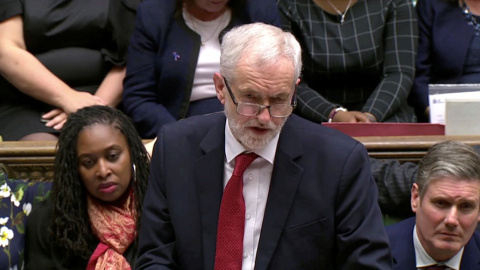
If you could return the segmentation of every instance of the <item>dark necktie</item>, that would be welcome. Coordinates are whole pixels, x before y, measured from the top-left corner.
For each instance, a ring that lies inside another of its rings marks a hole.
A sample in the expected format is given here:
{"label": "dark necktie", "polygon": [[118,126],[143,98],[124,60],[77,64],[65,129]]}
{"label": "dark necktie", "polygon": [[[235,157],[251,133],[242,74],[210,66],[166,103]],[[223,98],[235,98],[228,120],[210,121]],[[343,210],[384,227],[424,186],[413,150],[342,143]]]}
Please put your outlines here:
{"label": "dark necktie", "polygon": [[440,265],[436,264],[438,265],[433,265],[422,268],[420,269],[425,270],[443,270],[447,269],[447,266],[445,265]]}
{"label": "dark necktie", "polygon": [[235,165],[233,173],[226,186],[223,194],[220,209],[218,225],[215,262],[215,270],[238,270],[242,268],[243,245],[243,241],[245,222],[245,204],[243,196],[243,174],[245,170],[258,156],[254,153],[246,154],[242,153],[235,158]]}

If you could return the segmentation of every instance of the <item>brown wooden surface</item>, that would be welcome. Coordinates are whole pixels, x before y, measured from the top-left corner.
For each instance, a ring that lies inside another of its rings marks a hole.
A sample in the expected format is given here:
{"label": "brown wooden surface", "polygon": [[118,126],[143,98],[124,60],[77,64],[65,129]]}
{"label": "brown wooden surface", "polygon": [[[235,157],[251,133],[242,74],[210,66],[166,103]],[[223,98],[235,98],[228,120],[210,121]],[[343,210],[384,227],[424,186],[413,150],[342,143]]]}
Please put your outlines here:
{"label": "brown wooden surface", "polygon": [[0,171],[6,172],[9,178],[38,180],[51,180],[53,177],[53,166],[56,142],[39,142],[0,142]]}
{"label": "brown wooden surface", "polygon": [[[0,171],[6,172],[10,178],[17,178],[37,180],[51,180],[53,175],[53,166],[56,142],[0,142]],[[456,140],[464,142],[471,145],[480,144],[480,136],[389,136],[387,137],[356,137],[354,138],[363,143],[368,151],[370,156],[381,159],[398,159],[404,161],[418,161],[426,152],[430,146],[438,142],[446,140]],[[149,139],[143,142],[149,142]]]}
{"label": "brown wooden surface", "polygon": [[423,157],[430,146],[440,141],[451,140],[461,141],[471,145],[480,145],[480,136],[447,136],[434,135],[430,136],[394,136],[372,137],[354,137],[364,144],[368,151],[370,156],[381,159],[397,159],[405,161],[417,161]]}

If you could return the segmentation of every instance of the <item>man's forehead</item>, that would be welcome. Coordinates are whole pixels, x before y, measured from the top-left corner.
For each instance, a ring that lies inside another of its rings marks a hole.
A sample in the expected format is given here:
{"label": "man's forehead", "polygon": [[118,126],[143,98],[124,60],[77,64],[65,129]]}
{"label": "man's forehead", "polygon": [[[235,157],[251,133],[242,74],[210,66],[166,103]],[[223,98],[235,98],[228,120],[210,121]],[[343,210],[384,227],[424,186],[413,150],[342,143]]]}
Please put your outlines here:
{"label": "man's forehead", "polygon": [[292,89],[295,84],[295,81],[293,76],[293,72],[282,72],[280,69],[276,72],[270,73],[266,70],[252,70],[245,72],[237,72],[235,79],[235,83],[238,87],[246,89],[259,89],[264,88],[279,89],[283,88],[288,89]]}
{"label": "man's forehead", "polygon": [[237,73],[259,73],[266,77],[284,76],[284,73],[291,74],[292,80],[295,72],[295,68],[292,60],[284,57],[280,57],[274,60],[267,61],[263,61],[251,55],[249,55],[240,59],[236,66]]}
{"label": "man's forehead", "polygon": [[450,197],[459,200],[465,199],[479,201],[480,199],[480,181],[477,179],[462,179],[446,177],[442,178],[431,180],[431,181],[425,193],[426,195],[440,197]]}

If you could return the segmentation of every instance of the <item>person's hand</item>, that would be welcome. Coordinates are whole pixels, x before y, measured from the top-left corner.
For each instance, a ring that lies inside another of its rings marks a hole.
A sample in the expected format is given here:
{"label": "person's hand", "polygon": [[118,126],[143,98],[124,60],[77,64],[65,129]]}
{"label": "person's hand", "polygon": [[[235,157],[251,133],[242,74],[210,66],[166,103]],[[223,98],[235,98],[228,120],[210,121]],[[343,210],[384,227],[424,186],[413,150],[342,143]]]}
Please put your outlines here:
{"label": "person's hand", "polygon": [[347,122],[351,123],[364,122],[369,122],[369,120],[367,116],[363,113],[359,111],[338,111],[334,116],[332,120],[332,122]]}
{"label": "person's hand", "polygon": [[55,130],[59,130],[62,128],[66,121],[68,117],[67,113],[66,113],[61,109],[54,109],[42,115],[42,120],[46,122],[45,126],[54,128]]}
{"label": "person's hand", "polygon": [[81,108],[96,105],[102,105],[106,106],[108,104],[100,98],[101,97],[95,96],[87,92],[73,91],[74,92],[68,94],[62,102],[62,107],[63,111],[67,113],[67,115],[76,111]]}
{"label": "person's hand", "polygon": [[368,120],[369,123],[373,123],[377,122],[377,119],[376,118],[372,113],[368,112],[363,112],[364,115],[367,116]]}

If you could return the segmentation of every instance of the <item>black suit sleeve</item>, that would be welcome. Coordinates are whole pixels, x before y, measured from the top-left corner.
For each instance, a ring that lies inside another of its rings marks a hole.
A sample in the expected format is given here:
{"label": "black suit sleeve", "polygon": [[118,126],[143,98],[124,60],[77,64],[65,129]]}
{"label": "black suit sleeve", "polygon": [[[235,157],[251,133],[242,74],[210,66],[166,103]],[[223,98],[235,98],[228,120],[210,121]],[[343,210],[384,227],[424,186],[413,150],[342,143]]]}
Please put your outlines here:
{"label": "black suit sleeve", "polygon": [[410,204],[411,188],[416,179],[418,170],[418,164],[411,162],[406,162],[402,163],[395,159],[385,160],[370,158],[372,174],[378,187],[378,201],[383,214],[387,214],[402,219],[413,215]]}
{"label": "black suit sleeve", "polygon": [[164,163],[161,161],[165,159],[164,147],[162,147],[164,140],[163,132],[161,131],[155,144],[151,163],[148,188],[145,196],[139,238],[139,243],[138,256],[135,269],[177,269],[175,261],[175,233],[172,224],[169,212],[165,189],[164,176]]}
{"label": "black suit sleeve", "polygon": [[338,249],[337,262],[338,269],[391,269],[391,256],[387,238],[383,225],[380,211],[377,201],[377,189],[370,171],[369,166],[368,155],[365,149],[358,144],[353,150],[346,161],[342,166],[341,182],[337,191],[337,201],[335,202],[336,244]]}

